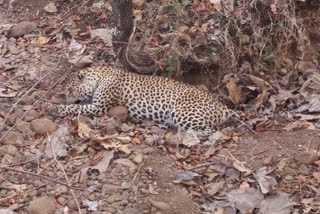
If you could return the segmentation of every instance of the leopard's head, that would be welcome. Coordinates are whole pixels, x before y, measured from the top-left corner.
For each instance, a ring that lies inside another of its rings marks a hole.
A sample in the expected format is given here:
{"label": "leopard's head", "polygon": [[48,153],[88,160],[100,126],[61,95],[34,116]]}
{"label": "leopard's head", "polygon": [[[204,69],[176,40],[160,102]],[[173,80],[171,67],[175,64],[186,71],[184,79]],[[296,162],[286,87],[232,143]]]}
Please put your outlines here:
{"label": "leopard's head", "polygon": [[72,72],[68,78],[67,83],[65,89],[66,100],[67,104],[73,104],[88,103],[92,100],[93,93],[96,88],[98,84],[100,79],[99,76],[92,72],[86,69],[85,69],[78,72]]}

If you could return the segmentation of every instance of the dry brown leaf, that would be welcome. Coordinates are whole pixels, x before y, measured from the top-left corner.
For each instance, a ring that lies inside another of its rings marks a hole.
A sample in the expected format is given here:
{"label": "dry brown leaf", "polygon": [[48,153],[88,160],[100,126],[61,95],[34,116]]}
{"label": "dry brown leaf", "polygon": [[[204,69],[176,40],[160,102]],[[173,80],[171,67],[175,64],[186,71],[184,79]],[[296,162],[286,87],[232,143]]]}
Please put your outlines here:
{"label": "dry brown leaf", "polygon": [[274,14],[277,14],[277,9],[275,4],[271,4],[270,6],[271,10]]}
{"label": "dry brown leaf", "polygon": [[79,137],[84,138],[84,137],[89,138],[90,134],[92,130],[87,124],[80,122],[78,124],[78,133]]}
{"label": "dry brown leaf", "polygon": [[50,38],[46,37],[39,37],[37,38],[36,39],[36,44],[38,45],[42,45],[47,44],[50,40]]}
{"label": "dry brown leaf", "polygon": [[132,152],[128,149],[128,145],[120,145],[117,149],[122,152],[128,155]]}
{"label": "dry brown leaf", "polygon": [[249,79],[253,82],[259,87],[263,90],[264,89],[268,89],[270,88],[270,84],[261,78],[257,77],[253,75],[248,75]]}
{"label": "dry brown leaf", "polygon": [[241,95],[241,87],[240,87],[236,84],[236,80],[235,78],[231,77],[227,83],[226,87],[227,87],[229,94],[229,99],[235,104],[239,104]]}
{"label": "dry brown leaf", "polygon": [[7,89],[1,88],[0,89],[0,97],[5,98],[15,97],[17,94],[17,92],[13,91],[8,91]]}

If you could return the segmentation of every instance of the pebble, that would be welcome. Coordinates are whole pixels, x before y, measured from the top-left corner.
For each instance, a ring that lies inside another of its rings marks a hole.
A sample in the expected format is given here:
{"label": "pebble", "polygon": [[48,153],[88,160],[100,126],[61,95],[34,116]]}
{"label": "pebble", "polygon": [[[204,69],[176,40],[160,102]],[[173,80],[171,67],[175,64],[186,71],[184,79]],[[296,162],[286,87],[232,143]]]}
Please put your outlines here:
{"label": "pebble", "polygon": [[143,155],[141,154],[139,154],[133,157],[133,161],[138,164],[142,163],[143,159]]}
{"label": "pebble", "polygon": [[125,144],[127,144],[131,142],[131,137],[127,136],[125,137],[118,136],[120,137],[115,138],[117,139],[121,142]]}
{"label": "pebble", "polygon": [[28,212],[31,214],[41,214],[45,213],[48,214],[52,214],[55,212],[56,208],[55,203],[55,199],[51,197],[46,196],[39,198],[32,201],[31,201],[28,207]]}
{"label": "pebble", "polygon": [[296,155],[295,158],[296,161],[301,164],[312,164],[317,160],[319,159],[319,155],[318,157],[315,153],[306,151],[307,152],[303,152]]}
{"label": "pebble", "polygon": [[23,121],[21,121],[17,123],[16,128],[18,131],[25,133],[30,133],[31,131],[31,127],[30,123]]}
{"label": "pebble", "polygon": [[109,184],[105,184],[102,186],[102,190],[104,193],[111,194],[117,192],[123,188],[120,186]]}
{"label": "pebble", "polygon": [[123,213],[124,214],[142,214],[142,213],[139,209],[135,208],[126,208]]}
{"label": "pebble", "polygon": [[167,203],[161,201],[157,201],[155,200],[149,199],[150,203],[155,207],[159,209],[164,211],[168,211],[172,209],[170,205]]}
{"label": "pebble", "polygon": [[108,113],[107,113],[109,117],[113,117],[121,121],[121,122],[125,122],[128,116],[128,109],[126,107],[122,106],[115,106],[117,107],[113,107],[109,109]]}
{"label": "pebble", "polygon": [[112,195],[108,197],[107,197],[106,201],[111,204],[121,200],[121,196],[120,193],[117,193]]}
{"label": "pebble", "polygon": [[37,28],[37,24],[32,22],[27,21],[23,21],[19,23],[11,28],[8,33],[8,38],[13,37],[19,37],[32,32],[33,31]]}
{"label": "pebble", "polygon": [[155,142],[155,138],[153,137],[146,137],[148,138],[144,138],[146,139],[144,140],[147,145],[152,146],[153,146]]}
{"label": "pebble", "polygon": [[78,210],[77,204],[75,200],[73,199],[69,200],[67,203],[67,207],[68,207],[72,210]]}
{"label": "pebble", "polygon": [[0,156],[2,156],[6,154],[14,156],[16,155],[18,151],[16,147],[12,145],[8,144],[10,145],[4,145],[0,146]]}
{"label": "pebble", "polygon": [[310,170],[305,164],[301,164],[298,170],[302,175],[310,175],[311,174]]}
{"label": "pebble", "polygon": [[28,111],[25,116],[24,119],[26,122],[30,122],[31,121],[39,118],[40,117],[40,113],[35,110],[31,109],[33,110]]}
{"label": "pebble", "polygon": [[6,135],[3,140],[3,143],[7,145],[15,145],[20,146],[24,144],[24,138],[20,132],[14,131],[10,131],[7,135],[7,132],[3,133],[4,134],[0,136]]}
{"label": "pebble", "polygon": [[41,118],[43,119],[38,119],[32,120],[31,125],[31,130],[35,132],[37,134],[45,134],[50,133],[56,130],[57,129],[57,125],[53,122],[50,120],[46,118]]}

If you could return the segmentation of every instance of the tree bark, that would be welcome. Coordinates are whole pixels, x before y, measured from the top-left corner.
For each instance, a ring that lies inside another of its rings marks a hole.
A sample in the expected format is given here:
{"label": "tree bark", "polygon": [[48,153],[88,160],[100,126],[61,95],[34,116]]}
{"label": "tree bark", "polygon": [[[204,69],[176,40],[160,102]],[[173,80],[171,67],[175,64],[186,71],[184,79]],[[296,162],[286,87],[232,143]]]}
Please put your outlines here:
{"label": "tree bark", "polygon": [[111,0],[111,5],[113,9],[116,22],[116,29],[113,33],[112,38],[113,42],[113,46],[119,60],[124,66],[133,71],[137,73],[146,74],[150,74],[155,72],[156,68],[154,60],[152,59],[150,55],[141,51],[137,51],[133,49],[133,29],[132,4],[132,0]]}
{"label": "tree bark", "polygon": [[132,6],[132,0],[111,0],[111,5],[113,9],[114,15],[116,22],[116,30],[114,31],[112,36],[114,49],[115,49],[116,53],[118,53],[119,49],[127,45],[131,34],[132,34],[133,27]]}

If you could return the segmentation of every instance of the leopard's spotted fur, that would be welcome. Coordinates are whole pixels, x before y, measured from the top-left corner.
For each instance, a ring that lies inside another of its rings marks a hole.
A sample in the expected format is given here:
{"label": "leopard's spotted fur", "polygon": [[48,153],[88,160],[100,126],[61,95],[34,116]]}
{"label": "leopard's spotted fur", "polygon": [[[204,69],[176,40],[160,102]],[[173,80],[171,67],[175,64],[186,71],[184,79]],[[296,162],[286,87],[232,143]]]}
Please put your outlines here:
{"label": "leopard's spotted fur", "polygon": [[72,74],[69,83],[66,88],[67,105],[57,105],[50,108],[51,113],[56,116],[62,116],[79,114],[85,114],[100,115],[106,113],[109,108],[119,105],[123,105],[127,107],[131,117],[151,119],[156,122],[172,126],[179,127],[185,130],[193,130],[201,135],[207,135],[214,130],[215,126],[224,122],[234,116],[239,117],[237,113],[216,100],[212,95],[193,86],[182,83],[163,77],[141,75],[106,66],[97,66],[88,68]]}

